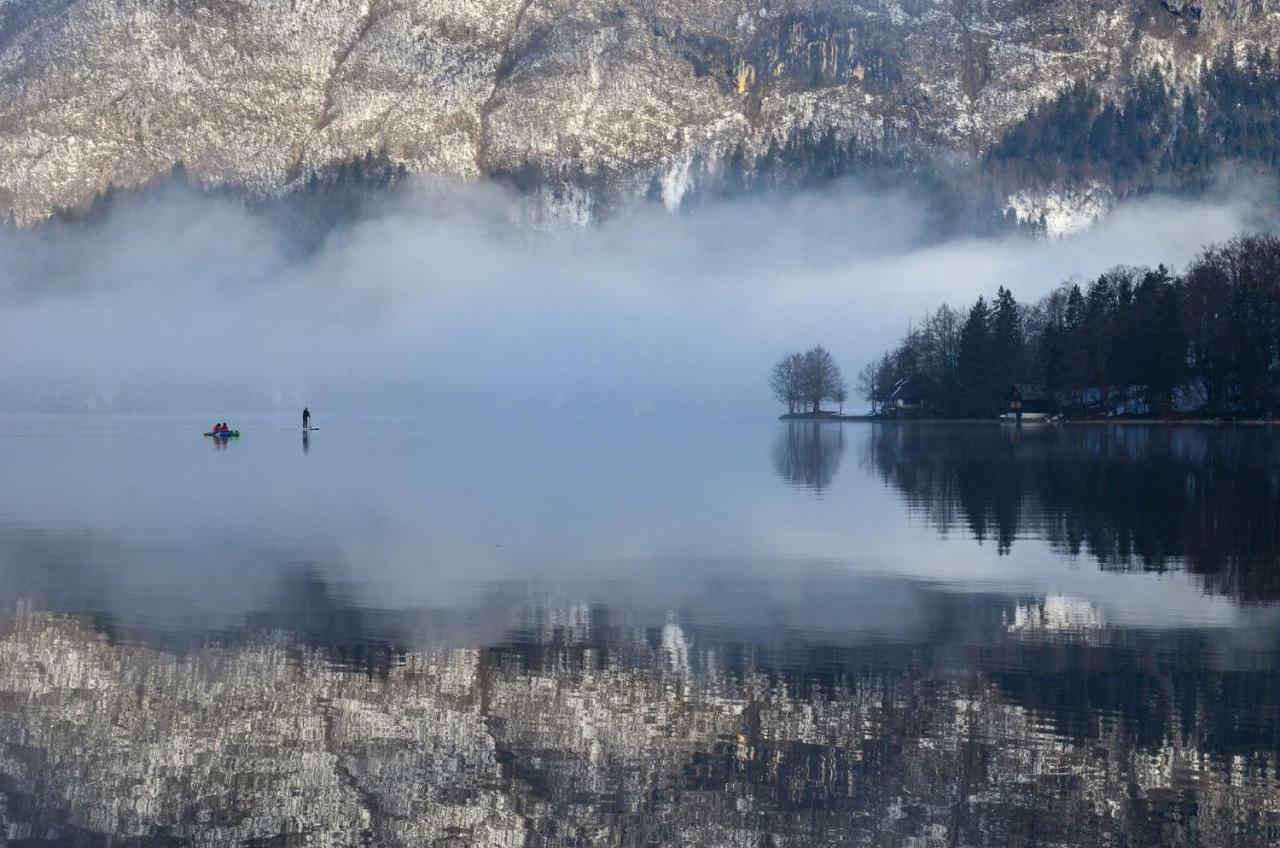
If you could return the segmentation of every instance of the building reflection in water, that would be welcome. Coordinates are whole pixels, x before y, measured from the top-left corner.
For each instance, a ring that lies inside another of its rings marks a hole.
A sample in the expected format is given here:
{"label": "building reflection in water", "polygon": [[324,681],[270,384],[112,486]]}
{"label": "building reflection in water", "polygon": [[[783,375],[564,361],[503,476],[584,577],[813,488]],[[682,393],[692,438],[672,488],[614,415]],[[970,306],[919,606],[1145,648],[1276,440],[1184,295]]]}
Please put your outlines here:
{"label": "building reflection in water", "polygon": [[845,449],[844,426],[837,422],[793,422],[785,423],[773,444],[772,453],[773,464],[779,476],[789,484],[821,492],[830,485],[839,469]]}

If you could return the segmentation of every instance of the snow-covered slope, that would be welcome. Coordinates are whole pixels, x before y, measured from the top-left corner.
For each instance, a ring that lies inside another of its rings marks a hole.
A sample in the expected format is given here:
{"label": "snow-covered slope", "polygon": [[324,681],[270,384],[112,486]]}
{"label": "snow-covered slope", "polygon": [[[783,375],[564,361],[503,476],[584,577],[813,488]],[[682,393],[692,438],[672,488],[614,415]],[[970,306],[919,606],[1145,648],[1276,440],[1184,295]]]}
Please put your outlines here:
{"label": "snow-covered slope", "polygon": [[1177,81],[1194,82],[1202,60],[1228,44],[1280,43],[1280,1],[1224,0],[1199,5],[1155,0],[752,0],[0,0],[0,214],[28,224],[61,207],[84,203],[108,185],[136,185],[182,161],[199,181],[232,183],[260,196],[278,193],[309,172],[379,149],[414,172],[440,173],[470,180],[496,175],[589,209],[604,196],[635,196],[658,186],[668,204],[679,203],[691,162],[714,162],[741,143],[749,158],[796,131],[833,129],[842,137],[973,158],[1030,108],[1081,77],[1114,92],[1139,72],[1156,65]]}

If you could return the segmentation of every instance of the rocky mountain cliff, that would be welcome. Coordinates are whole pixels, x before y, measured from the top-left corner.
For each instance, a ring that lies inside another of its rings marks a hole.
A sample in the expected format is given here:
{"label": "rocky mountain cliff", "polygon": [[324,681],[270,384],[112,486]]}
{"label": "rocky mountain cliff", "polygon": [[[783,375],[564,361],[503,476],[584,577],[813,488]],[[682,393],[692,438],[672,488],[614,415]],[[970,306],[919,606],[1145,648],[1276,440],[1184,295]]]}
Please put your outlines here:
{"label": "rocky mountain cliff", "polygon": [[[803,137],[905,161],[981,162],[1011,126],[1082,79],[1105,98],[1118,99],[1154,68],[1173,92],[1199,86],[1209,61],[1231,48],[1242,51],[1280,43],[1280,0],[831,0],[822,4],[797,0],[356,0],[0,0],[0,216],[28,225],[61,208],[82,206],[109,186],[137,186],[180,163],[200,183],[233,185],[256,197],[276,196],[373,149],[409,170],[472,180],[497,178],[514,184],[574,218],[588,218],[621,200],[649,196],[676,208],[698,183],[731,162],[748,173],[773,152]],[[1040,186],[1024,197],[1005,184],[999,200],[1029,216],[1063,200]],[[1086,203],[1105,203],[1107,185],[1080,194]]]}

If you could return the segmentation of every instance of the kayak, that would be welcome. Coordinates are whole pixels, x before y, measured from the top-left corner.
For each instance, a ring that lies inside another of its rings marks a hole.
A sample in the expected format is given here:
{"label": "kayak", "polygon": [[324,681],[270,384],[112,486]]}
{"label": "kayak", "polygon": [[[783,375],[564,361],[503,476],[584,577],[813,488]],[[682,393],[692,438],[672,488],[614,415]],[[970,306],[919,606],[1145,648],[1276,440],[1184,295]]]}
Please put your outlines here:
{"label": "kayak", "polygon": [[237,430],[227,432],[221,432],[217,433],[207,432],[202,435],[207,437],[223,438],[234,437],[239,437],[241,433]]}

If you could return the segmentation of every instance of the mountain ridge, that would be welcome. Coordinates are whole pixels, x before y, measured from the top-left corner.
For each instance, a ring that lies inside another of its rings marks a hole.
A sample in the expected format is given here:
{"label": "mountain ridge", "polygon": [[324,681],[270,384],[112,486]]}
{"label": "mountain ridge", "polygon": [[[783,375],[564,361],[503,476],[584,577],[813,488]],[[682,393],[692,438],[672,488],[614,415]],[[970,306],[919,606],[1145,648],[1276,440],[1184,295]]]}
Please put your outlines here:
{"label": "mountain ridge", "polygon": [[[410,173],[433,173],[467,181],[494,179],[514,184],[568,220],[591,220],[638,197],[655,196],[672,209],[682,204],[695,182],[735,164],[753,176],[769,153],[801,138],[830,136],[846,148],[922,161],[941,158],[972,168],[982,163],[1010,129],[1083,79],[1106,101],[1121,100],[1153,69],[1174,89],[1198,89],[1209,64],[1225,51],[1256,52],[1280,40],[1280,4],[1273,0],[1065,2],[908,0],[768,3],[574,0],[180,0],[157,5],[139,0],[10,0],[0,6],[0,215],[29,226],[59,209],[82,207],[107,188],[139,186],[181,163],[200,185],[230,185],[253,197],[276,197],[373,149]],[[998,204],[1033,219],[1051,195],[1060,204],[1066,190],[1040,179],[1002,182]]]}

